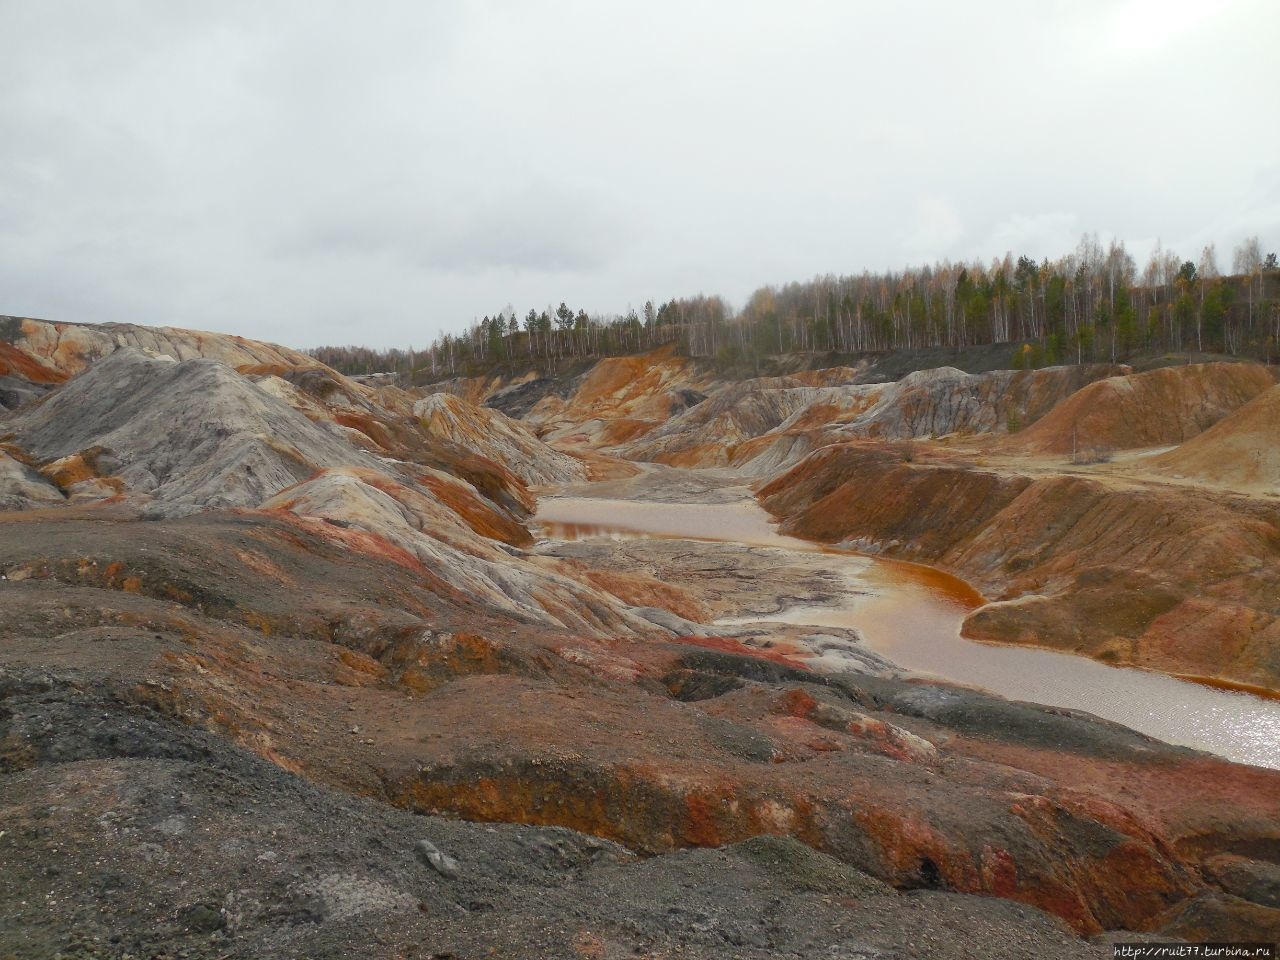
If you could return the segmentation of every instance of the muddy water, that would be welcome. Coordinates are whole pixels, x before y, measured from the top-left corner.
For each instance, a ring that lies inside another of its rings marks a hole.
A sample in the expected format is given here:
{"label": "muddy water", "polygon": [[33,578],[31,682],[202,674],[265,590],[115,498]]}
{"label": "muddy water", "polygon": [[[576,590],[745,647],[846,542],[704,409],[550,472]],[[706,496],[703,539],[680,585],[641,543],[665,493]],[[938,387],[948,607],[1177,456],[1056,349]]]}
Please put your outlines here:
{"label": "muddy water", "polygon": [[1083,710],[1170,742],[1206,750],[1236,761],[1280,769],[1280,703],[1233,691],[1221,690],[1145,671],[1110,667],[1085,658],[1043,650],[982,644],[962,638],[959,631],[966,614],[983,601],[965,582],[928,567],[851,554],[778,534],[764,511],[752,502],[728,504],[674,504],[568,497],[541,500],[537,519],[548,536],[570,540],[596,536],[686,538],[740,543],[830,554],[833,566],[849,579],[850,592],[843,602],[835,605],[792,607],[771,618],[776,622],[857,629],[870,647],[911,671],[987,689],[1009,698]]}

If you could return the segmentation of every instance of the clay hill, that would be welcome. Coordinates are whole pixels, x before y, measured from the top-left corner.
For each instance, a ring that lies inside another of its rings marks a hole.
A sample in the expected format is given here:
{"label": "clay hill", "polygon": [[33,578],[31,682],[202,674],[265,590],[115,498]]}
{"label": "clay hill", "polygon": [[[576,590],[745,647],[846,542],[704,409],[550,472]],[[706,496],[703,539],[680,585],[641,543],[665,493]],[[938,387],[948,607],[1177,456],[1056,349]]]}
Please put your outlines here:
{"label": "clay hill", "polygon": [[1211,363],[1166,368],[1131,375],[1110,377],[1080,389],[1012,440],[1010,447],[1024,453],[1066,454],[1078,451],[1108,452],[1116,450],[1182,444],[1274,386],[1275,381],[1268,370],[1256,364]]}
{"label": "clay hill", "polygon": [[1212,484],[1221,484],[1273,493],[1280,489],[1280,387],[1272,386],[1203,432],[1175,449],[1152,460],[1153,468],[1164,474],[1180,478],[1184,476]]}
{"label": "clay hill", "polygon": [[[215,334],[4,320],[4,413],[0,413],[0,956],[33,957],[1109,957],[1115,940],[1280,938],[1280,773],[1169,745],[1090,716],[908,676],[849,637],[712,625],[714,617],[831,597],[838,581],[825,562],[739,544],[540,541],[532,514],[543,488],[604,476],[656,476],[660,502],[764,478],[760,499],[798,533],[938,563],[969,576],[991,600],[970,623],[993,638],[1062,646],[1165,669],[1275,685],[1277,508],[1271,495],[1166,477],[1163,457],[1081,466],[1004,447],[1084,389],[1126,374],[1113,368],[917,373],[884,381],[882,361],[736,383],[672,352],[604,361],[564,377],[524,373],[427,391],[349,379],[293,351]],[[1268,434],[1266,370],[1240,367],[1260,388],[1184,434],[1233,452]],[[720,470],[655,473],[659,459]]]}
{"label": "clay hill", "polygon": [[729,463],[754,475],[766,475],[794,462],[814,448],[847,439],[906,440],[960,434],[988,434],[1040,419],[1058,403],[1093,381],[1113,375],[1119,368],[1101,364],[1040,371],[995,371],[972,375],[951,367],[915,371],[891,383],[865,383],[859,371],[845,370],[839,382],[810,386],[795,378],[763,378],[726,386],[709,401],[671,418],[667,423],[618,450],[627,457],[686,466],[704,467]]}
{"label": "clay hill", "polygon": [[[910,371],[887,383],[877,366],[894,367],[894,358],[872,357],[860,366],[733,382],[716,379],[696,363],[666,354],[653,358],[662,387],[641,391],[639,378],[617,374],[640,359],[608,360],[558,387],[563,396],[530,408],[526,420],[578,445],[633,460],[700,468],[732,468],[758,485],[761,503],[781,520],[784,532],[943,567],[971,581],[990,600],[966,623],[965,634],[981,640],[1053,647],[1116,663],[1271,689],[1280,688],[1280,561],[1277,557],[1276,485],[1266,472],[1278,443],[1267,412],[1275,383],[1274,371],[1255,363],[1180,363],[1143,371],[1105,365],[967,372],[950,366]],[[611,431],[591,410],[613,410],[629,424],[623,437]],[[671,402],[683,389],[707,397],[686,408]],[[495,403],[507,387],[489,381]]]}

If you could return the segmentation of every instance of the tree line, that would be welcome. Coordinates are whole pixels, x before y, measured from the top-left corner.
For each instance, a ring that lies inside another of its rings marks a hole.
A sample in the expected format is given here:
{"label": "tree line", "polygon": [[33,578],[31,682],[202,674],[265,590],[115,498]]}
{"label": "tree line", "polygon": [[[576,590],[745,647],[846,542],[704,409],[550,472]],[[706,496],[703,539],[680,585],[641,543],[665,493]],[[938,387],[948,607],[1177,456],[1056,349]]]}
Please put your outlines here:
{"label": "tree line", "polygon": [[600,315],[572,309],[564,302],[541,310],[531,309],[521,318],[510,305],[471,324],[462,334],[442,334],[424,350],[394,348],[380,351],[358,346],[324,346],[309,350],[308,354],[347,375],[364,375],[388,372],[429,380],[442,376],[471,375],[504,363],[520,364],[532,361],[549,363],[633,354],[673,343],[697,356],[707,355],[705,331],[720,328],[732,319],[728,304],[720,297],[699,296],[674,299],[657,306],[650,300],[645,302],[642,313],[630,308],[625,314]]}
{"label": "tree line", "polygon": [[1195,351],[1274,358],[1280,339],[1280,306],[1275,299],[1276,254],[1264,255],[1256,236],[1233,250],[1230,275],[1223,275],[1215,245],[1206,246],[1196,260],[1185,259],[1158,244],[1141,271],[1121,241],[1102,246],[1095,235],[1086,235],[1072,252],[1053,261],[1006,255],[987,264],[943,262],[893,273],[819,277],[807,282],[757,289],[741,312],[743,330],[756,334],[750,346],[780,352],[797,349],[853,353],[916,347],[958,347],[998,343],[1021,344],[1031,349],[1023,353],[1038,364],[1121,358],[1138,351]]}
{"label": "tree line", "polygon": [[376,351],[358,347],[321,347],[310,352],[320,360],[349,375],[390,371],[423,379],[478,373],[503,364],[546,363],[635,353],[673,342],[688,356],[711,359],[725,367],[745,368],[768,356],[798,352],[854,354],[920,347],[961,347],[1009,342],[1013,364],[1037,366],[1097,360],[1115,361],[1138,352],[1208,352],[1275,360],[1280,353],[1280,270],[1275,253],[1265,254],[1257,237],[1248,238],[1232,251],[1227,273],[1213,244],[1204,247],[1195,259],[1186,259],[1158,244],[1141,269],[1121,241],[1102,246],[1096,235],[1085,235],[1074,250],[1052,261],[1007,254],[988,263],[943,261],[889,272],[818,276],[808,281],[760,287],[737,312],[722,297],[699,294],[616,314],[593,314],[561,304],[520,314],[509,304],[457,334],[444,333],[424,349]]}

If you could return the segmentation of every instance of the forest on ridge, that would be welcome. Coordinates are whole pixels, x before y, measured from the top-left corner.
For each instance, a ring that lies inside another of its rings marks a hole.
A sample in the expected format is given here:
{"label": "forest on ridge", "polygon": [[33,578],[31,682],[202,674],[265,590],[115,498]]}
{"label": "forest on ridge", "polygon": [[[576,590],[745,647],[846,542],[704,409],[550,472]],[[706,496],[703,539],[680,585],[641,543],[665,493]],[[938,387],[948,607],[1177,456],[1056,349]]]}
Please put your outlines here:
{"label": "forest on ridge", "polygon": [[590,314],[562,303],[521,313],[510,305],[485,316],[460,333],[440,335],[424,349],[375,350],[357,346],[324,346],[309,352],[346,375],[392,372],[428,379],[481,372],[500,365],[629,354],[673,342],[689,356],[711,359],[725,369],[748,368],[764,357],[797,352],[852,354],[910,348],[1012,344],[1010,365],[1035,367],[1095,360],[1115,361],[1140,352],[1208,352],[1273,361],[1280,352],[1280,265],[1274,252],[1265,253],[1257,237],[1248,238],[1232,251],[1227,272],[1213,243],[1192,261],[1158,244],[1141,270],[1122,242],[1100,243],[1096,235],[1085,235],[1073,251],[1053,261],[1006,254],[987,263],[945,261],[880,273],[817,276],[807,281],[760,287],[736,311],[722,296],[699,293],[615,314]]}

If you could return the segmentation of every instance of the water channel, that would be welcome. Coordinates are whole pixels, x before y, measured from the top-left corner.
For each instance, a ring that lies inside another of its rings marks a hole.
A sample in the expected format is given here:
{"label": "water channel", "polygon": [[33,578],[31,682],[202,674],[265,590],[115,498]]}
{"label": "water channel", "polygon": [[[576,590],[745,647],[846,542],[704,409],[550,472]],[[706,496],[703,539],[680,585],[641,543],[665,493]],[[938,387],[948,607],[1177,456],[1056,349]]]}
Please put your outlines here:
{"label": "water channel", "polygon": [[791,607],[770,618],[773,622],[857,629],[868,646],[911,672],[983,688],[1008,698],[1083,710],[1166,741],[1205,750],[1239,762],[1280,769],[1280,702],[1135,669],[1111,667],[1082,657],[1045,650],[980,643],[963,638],[960,632],[965,615],[982,602],[980,595],[963,581],[931,568],[842,551],[779,534],[764,511],[752,501],[724,504],[670,503],[576,497],[542,498],[536,518],[547,536],[561,540],[604,536],[672,538],[738,543],[831,555],[833,568],[848,579],[850,590],[842,601],[833,605]]}

